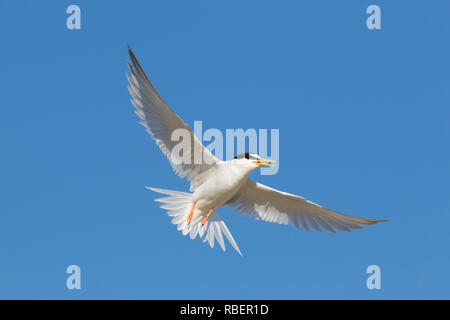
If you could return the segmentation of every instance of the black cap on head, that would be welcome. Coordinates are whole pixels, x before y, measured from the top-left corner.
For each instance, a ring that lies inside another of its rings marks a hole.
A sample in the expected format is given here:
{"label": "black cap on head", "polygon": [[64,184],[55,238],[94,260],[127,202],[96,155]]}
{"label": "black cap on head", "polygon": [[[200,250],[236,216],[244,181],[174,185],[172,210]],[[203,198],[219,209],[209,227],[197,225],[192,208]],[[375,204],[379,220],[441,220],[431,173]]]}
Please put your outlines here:
{"label": "black cap on head", "polygon": [[255,160],[259,159],[259,156],[255,155],[257,154],[253,154],[251,153],[248,152],[241,154],[234,157],[234,159],[250,159]]}

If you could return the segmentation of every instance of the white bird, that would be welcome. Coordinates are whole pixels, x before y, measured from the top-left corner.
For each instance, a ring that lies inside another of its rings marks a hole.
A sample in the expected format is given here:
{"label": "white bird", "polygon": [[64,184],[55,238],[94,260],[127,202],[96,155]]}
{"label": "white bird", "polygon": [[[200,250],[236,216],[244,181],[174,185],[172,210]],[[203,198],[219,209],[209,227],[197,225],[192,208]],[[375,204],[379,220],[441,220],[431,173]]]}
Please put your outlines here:
{"label": "white bird", "polygon": [[[298,229],[302,227],[307,230],[314,229],[318,231],[326,230],[334,233],[336,229],[350,232],[353,229],[361,229],[361,225],[369,225],[388,220],[367,219],[342,214],[322,207],[299,196],[276,190],[247,178],[252,171],[261,166],[272,166],[272,160],[264,159],[255,154],[245,153],[229,161],[220,161],[208,149],[204,147],[191,130],[164,101],[151,83],[131,49],[128,49],[132,64],[128,63],[130,72],[127,76],[129,83],[128,89],[132,97],[131,102],[135,106],[137,115],[142,119],[142,124],[171,163],[174,170],[181,178],[186,178],[191,182],[190,193],[149,187],[146,188],[168,196],[154,200],[162,203],[161,208],[168,210],[167,214],[172,217],[172,222],[183,235],[189,235],[192,240],[198,236],[213,247],[215,239],[225,252],[225,244],[222,234],[227,238],[235,250],[242,256],[238,246],[227,227],[215,210],[226,205],[234,207],[240,215],[249,216],[259,220],[284,224],[291,224]],[[191,139],[190,161],[176,161],[170,154],[178,141],[171,141],[172,131],[182,128],[189,132]],[[194,149],[201,150],[204,160],[200,163],[194,163]]]}

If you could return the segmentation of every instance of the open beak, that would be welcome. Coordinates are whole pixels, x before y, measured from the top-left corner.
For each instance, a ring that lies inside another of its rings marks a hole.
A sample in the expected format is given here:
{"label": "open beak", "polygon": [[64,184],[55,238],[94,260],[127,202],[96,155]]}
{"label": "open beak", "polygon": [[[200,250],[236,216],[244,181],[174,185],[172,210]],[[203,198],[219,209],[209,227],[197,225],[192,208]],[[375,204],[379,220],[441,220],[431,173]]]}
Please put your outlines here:
{"label": "open beak", "polygon": [[264,158],[257,160],[253,161],[259,166],[266,166],[270,167],[275,165],[271,164],[272,163],[277,163],[277,161],[266,159],[262,159]]}

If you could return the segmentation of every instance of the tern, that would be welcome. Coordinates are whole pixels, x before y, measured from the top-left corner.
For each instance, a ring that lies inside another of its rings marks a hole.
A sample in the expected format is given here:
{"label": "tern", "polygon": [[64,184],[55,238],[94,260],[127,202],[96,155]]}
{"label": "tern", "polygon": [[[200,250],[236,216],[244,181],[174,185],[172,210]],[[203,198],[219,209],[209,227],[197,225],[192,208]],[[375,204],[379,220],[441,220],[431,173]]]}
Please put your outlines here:
{"label": "tern", "polygon": [[[361,225],[372,225],[386,220],[360,218],[339,213],[325,208],[296,195],[280,191],[251,180],[248,176],[255,169],[262,166],[272,166],[275,161],[262,158],[258,154],[247,153],[239,155],[228,161],[223,161],[217,158],[199,141],[190,128],[165,102],[158,93],[145,73],[130,47],[129,50],[131,63],[128,63],[129,71],[127,75],[132,104],[143,125],[167,158],[180,178],[186,178],[190,183],[190,193],[150,187],[145,188],[167,196],[154,200],[161,203],[161,208],[166,210],[179,231],[193,239],[198,236],[213,248],[216,241],[225,252],[224,235],[236,251],[242,256],[240,249],[227,227],[216,211],[221,206],[231,206],[241,215],[279,224],[290,224],[298,229],[303,228],[308,231],[312,229],[319,231],[325,230],[335,233],[335,229],[349,232],[353,229],[362,229]],[[171,154],[178,141],[172,141],[172,131],[184,128],[189,134],[191,139],[189,160],[193,160],[195,149],[202,151],[203,160],[199,164],[194,161],[179,161]]]}

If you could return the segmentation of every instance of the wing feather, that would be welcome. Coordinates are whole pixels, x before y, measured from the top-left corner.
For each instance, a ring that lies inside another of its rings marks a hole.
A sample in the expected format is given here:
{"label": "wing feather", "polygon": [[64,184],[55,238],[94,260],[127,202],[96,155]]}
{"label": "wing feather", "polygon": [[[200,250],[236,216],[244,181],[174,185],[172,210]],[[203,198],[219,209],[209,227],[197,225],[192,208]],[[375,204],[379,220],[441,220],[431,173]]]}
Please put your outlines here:
{"label": "wing feather", "polygon": [[[129,84],[129,91],[132,97],[131,101],[135,108],[135,113],[142,119],[141,123],[152,137],[170,162],[173,169],[181,178],[185,177],[189,180],[193,180],[197,175],[207,170],[213,165],[219,161],[208,149],[207,150],[193,133],[191,129],[164,101],[154,87],[141,66],[131,49],[129,49],[129,53],[131,61],[128,65],[129,69],[127,76]],[[190,149],[190,160],[185,163],[178,161],[174,161],[171,153],[174,147],[180,141],[172,141],[171,138],[173,131],[180,128],[188,131],[191,138]],[[200,161],[194,161],[194,155],[197,149],[203,157]]]}
{"label": "wing feather", "polygon": [[235,208],[239,214],[270,222],[274,222],[282,224],[291,224],[298,229],[301,227],[308,231],[312,228],[320,232],[324,230],[335,233],[335,229],[349,232],[352,229],[361,229],[361,225],[369,225],[388,220],[382,220],[361,218],[342,214],[325,208],[298,196],[277,190],[248,179],[247,181],[234,198],[226,204]]}

